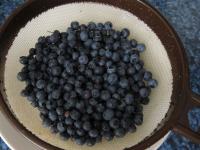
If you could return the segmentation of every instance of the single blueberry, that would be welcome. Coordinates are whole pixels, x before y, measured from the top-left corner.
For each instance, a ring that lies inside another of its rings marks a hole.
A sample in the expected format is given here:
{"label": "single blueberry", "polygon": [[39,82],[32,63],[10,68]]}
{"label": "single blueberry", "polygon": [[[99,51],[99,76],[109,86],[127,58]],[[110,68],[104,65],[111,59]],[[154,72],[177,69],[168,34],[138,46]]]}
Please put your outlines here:
{"label": "single blueberry", "polygon": [[122,78],[119,83],[119,85],[123,88],[127,88],[129,85],[129,83],[127,79],[126,78]]}
{"label": "single blueberry", "polygon": [[105,51],[105,55],[107,58],[111,58],[112,56],[112,51],[108,50]]}
{"label": "single blueberry", "polygon": [[46,82],[43,80],[39,80],[36,82],[36,86],[38,89],[42,89],[46,87]]}
{"label": "single blueberry", "polygon": [[101,48],[101,43],[97,42],[93,42],[91,46],[93,50],[96,50]]}
{"label": "single blueberry", "polygon": [[125,102],[128,104],[133,104],[134,102],[134,96],[131,94],[127,94],[125,98]]}
{"label": "single blueberry", "polygon": [[87,121],[83,123],[83,128],[85,131],[89,131],[92,127],[91,123]]}
{"label": "single blueberry", "polygon": [[79,63],[83,65],[87,64],[89,60],[87,56],[85,55],[81,55],[83,56],[80,56],[78,60],[79,60]]}
{"label": "single blueberry", "polygon": [[148,89],[146,88],[141,88],[139,91],[140,96],[143,98],[144,98],[148,97],[150,93]]}
{"label": "single blueberry", "polygon": [[123,30],[122,28],[121,35],[123,38],[127,38],[130,34],[130,31],[126,28],[124,28]]}
{"label": "single blueberry", "polygon": [[137,125],[141,125],[143,121],[143,115],[141,114],[136,114],[134,118],[134,123]]}
{"label": "single blueberry", "polygon": [[109,99],[110,99],[111,96],[109,91],[105,90],[103,90],[102,92],[101,90],[101,95],[100,95],[102,100],[106,100],[105,101]]}
{"label": "single blueberry", "polygon": [[109,74],[107,78],[108,83],[112,85],[116,83],[118,80],[118,76],[116,74],[112,73],[113,74]]}
{"label": "single blueberry", "polygon": [[79,27],[79,22],[75,21],[74,21],[72,22],[71,23],[71,28],[77,30]]}
{"label": "single blueberry", "polygon": [[149,81],[148,79],[147,85],[152,88],[154,88],[158,86],[158,82],[154,79],[150,79]]}
{"label": "single blueberry", "polygon": [[126,133],[126,132],[124,128],[119,128],[115,130],[115,136],[118,138],[124,137]]}
{"label": "single blueberry", "polygon": [[56,121],[58,117],[56,112],[54,111],[49,111],[48,116],[51,121]]}
{"label": "single blueberry", "polygon": [[27,78],[27,73],[23,72],[19,72],[17,75],[17,79],[21,81],[25,81]]}
{"label": "single blueberry", "polygon": [[114,118],[113,119],[109,121],[109,124],[111,128],[115,129],[119,128],[120,124],[120,121],[118,119]]}
{"label": "single blueberry", "polygon": [[107,109],[103,112],[103,116],[104,120],[110,121],[114,116],[114,111],[111,109]]}
{"label": "single blueberry", "polygon": [[88,37],[88,32],[86,31],[81,31],[80,35],[80,39],[85,42],[86,41],[88,40],[89,36]]}
{"label": "single blueberry", "polygon": [[61,91],[59,90],[54,90],[52,93],[52,98],[55,99],[59,99],[61,94]]}
{"label": "single blueberry", "polygon": [[97,137],[99,133],[98,134],[98,130],[94,129],[89,131],[89,136],[92,138],[96,138]]}
{"label": "single blueberry", "polygon": [[138,44],[136,47],[136,49],[140,52],[144,52],[146,50],[146,46],[143,44]]}

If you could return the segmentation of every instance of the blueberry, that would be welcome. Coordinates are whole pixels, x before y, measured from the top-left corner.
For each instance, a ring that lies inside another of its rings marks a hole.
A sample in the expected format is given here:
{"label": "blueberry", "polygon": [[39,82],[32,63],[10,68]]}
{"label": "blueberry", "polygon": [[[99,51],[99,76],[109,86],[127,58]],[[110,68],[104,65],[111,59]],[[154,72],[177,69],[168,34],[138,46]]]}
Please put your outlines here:
{"label": "blueberry", "polygon": [[129,83],[127,79],[126,78],[122,78],[119,82],[119,85],[123,88],[127,88],[129,85]]}
{"label": "blueberry", "polygon": [[87,139],[86,142],[87,146],[91,146],[95,145],[95,141],[96,143],[95,139],[94,139],[90,138],[92,139]]}
{"label": "blueberry", "polygon": [[69,117],[68,116],[65,120],[65,124],[68,125],[72,125],[73,124],[73,120]]}
{"label": "blueberry", "polygon": [[28,58],[25,56],[21,56],[19,60],[20,63],[26,65],[24,64],[28,64]]}
{"label": "blueberry", "polygon": [[61,91],[59,90],[54,90],[52,93],[52,98],[55,99],[59,99],[61,94]]}
{"label": "blueberry", "polygon": [[50,40],[53,44],[54,43],[58,42],[60,37],[59,33],[54,33],[50,36]]}
{"label": "blueberry", "polygon": [[64,109],[62,107],[58,107],[57,106],[56,111],[58,115],[63,115],[64,113]]}
{"label": "blueberry", "polygon": [[127,72],[129,75],[133,75],[136,71],[134,67],[129,67],[127,71]]}
{"label": "blueberry", "polygon": [[98,130],[94,129],[89,131],[89,136],[92,138],[96,138],[97,137],[99,133],[98,134]]}
{"label": "blueberry", "polygon": [[130,125],[128,130],[131,134],[132,133],[136,132],[136,127],[133,123],[132,125]]}
{"label": "blueberry", "polygon": [[104,26],[106,30],[108,30],[112,29],[112,23],[108,21],[106,22],[105,22]]}
{"label": "blueberry", "polygon": [[130,105],[126,107],[126,112],[130,114],[135,112],[135,107]]}
{"label": "blueberry", "polygon": [[62,71],[61,67],[57,66],[56,67],[52,67],[52,74],[55,76],[59,76],[60,75]]}
{"label": "blueberry", "polygon": [[103,136],[107,141],[111,141],[114,137],[113,133],[110,131],[106,131],[108,132],[103,132]]}
{"label": "blueberry", "polygon": [[106,87],[108,91],[109,90],[112,94],[116,92],[117,89],[116,86],[113,86],[111,85]]}
{"label": "blueberry", "polygon": [[98,23],[96,28],[99,30],[102,30],[104,27],[105,26],[101,23]]}
{"label": "blueberry", "polygon": [[111,61],[107,61],[106,64],[107,69],[108,68],[113,65],[113,62]]}
{"label": "blueberry", "polygon": [[27,74],[24,72],[19,72],[17,75],[17,79],[21,81],[25,81],[27,78]]}
{"label": "blueberry", "polygon": [[64,140],[68,140],[70,137],[68,133],[67,132],[64,132],[60,133],[61,138]]}
{"label": "blueberry", "polygon": [[144,52],[146,50],[146,46],[143,44],[138,44],[136,47],[136,49],[140,52]]}
{"label": "blueberry", "polygon": [[85,134],[85,131],[82,129],[77,129],[76,131],[77,135],[82,136],[86,135]]}
{"label": "blueberry", "polygon": [[118,104],[116,100],[115,99],[111,99],[107,101],[106,100],[106,105],[107,107],[112,109],[116,108]]}
{"label": "blueberry", "polygon": [[75,121],[74,124],[75,127],[79,129],[82,128],[82,122],[80,121]]}
{"label": "blueberry", "polygon": [[139,91],[140,96],[143,98],[144,98],[148,97],[150,93],[148,89],[146,88],[141,88]]}
{"label": "blueberry", "polygon": [[142,67],[140,64],[135,64],[135,68],[138,72]]}
{"label": "blueberry", "polygon": [[71,32],[68,34],[67,40],[71,42],[71,41],[75,41],[76,40],[76,36],[75,33]]}
{"label": "blueberry", "polygon": [[111,74],[116,72],[117,70],[116,66],[110,66],[108,67],[107,68],[107,73]]}
{"label": "blueberry", "polygon": [[94,88],[91,92],[93,98],[96,98],[100,96],[100,94],[99,90],[95,89]]}
{"label": "blueberry", "polygon": [[106,49],[100,49],[99,51],[99,55],[102,56],[104,56],[106,51],[104,50]]}
{"label": "blueberry", "polygon": [[50,119],[46,118],[45,118],[42,123],[44,126],[45,127],[49,127],[52,123]]}
{"label": "blueberry", "polygon": [[89,104],[93,106],[96,106],[98,102],[93,98],[92,97],[89,101]]}
{"label": "blueberry", "polygon": [[67,128],[67,133],[71,136],[73,136],[75,133],[75,129],[73,127],[69,126]]}
{"label": "blueberry", "polygon": [[134,49],[137,45],[137,41],[133,39],[129,42],[131,42],[131,45]]}
{"label": "blueberry", "polygon": [[103,112],[103,116],[104,120],[108,120],[107,121],[111,120],[114,116],[114,111],[111,109],[107,109]]}
{"label": "blueberry", "polygon": [[64,90],[68,91],[69,93],[73,88],[74,87],[70,84],[65,84],[64,86]]}
{"label": "blueberry", "polygon": [[87,41],[89,37],[88,36],[88,35],[87,31],[81,31],[80,35],[80,39],[83,41]]}
{"label": "blueberry", "polygon": [[105,109],[104,105],[102,104],[98,104],[96,108],[97,111],[102,113]]}
{"label": "blueberry", "polygon": [[112,60],[115,62],[118,62],[120,59],[119,53],[115,52],[114,52],[112,56]]}
{"label": "blueberry", "polygon": [[130,61],[130,56],[127,54],[123,56],[123,61],[127,63]]}
{"label": "blueberry", "polygon": [[49,111],[48,116],[51,121],[56,121],[58,117],[56,112],[54,111]]}
{"label": "blueberry", "polygon": [[84,137],[77,137],[79,138],[75,138],[75,140],[76,144],[80,145],[84,145],[86,140],[85,139]]}
{"label": "blueberry", "polygon": [[143,115],[141,114],[136,114],[134,118],[134,123],[137,125],[141,125],[143,121]]}
{"label": "blueberry", "polygon": [[95,50],[100,49],[101,45],[99,42],[93,42],[91,45],[92,49]]}
{"label": "blueberry", "polygon": [[79,53],[77,52],[73,52],[72,54],[72,58],[73,60],[77,60],[79,57]]}
{"label": "blueberry", "polygon": [[71,28],[77,30],[79,27],[79,23],[77,21],[73,21],[72,23],[71,21]]}
{"label": "blueberry", "polygon": [[92,57],[96,57],[98,55],[98,51],[96,50],[92,50],[90,53],[90,54]]}
{"label": "blueberry", "polygon": [[122,67],[118,67],[117,72],[119,76],[125,76],[126,72],[126,70]]}
{"label": "blueberry", "polygon": [[113,50],[118,50],[120,47],[120,42],[115,42],[113,45]]}
{"label": "blueberry", "polygon": [[108,83],[112,85],[116,83],[118,80],[118,76],[117,75],[113,73],[114,74],[109,74],[107,79]]}
{"label": "blueberry", "polygon": [[43,91],[38,91],[36,94],[36,98],[40,100],[41,100],[45,99],[46,95],[47,94]]}
{"label": "blueberry", "polygon": [[62,122],[58,122],[60,123],[57,123],[57,128],[59,132],[64,132],[66,129],[63,123]]}
{"label": "blueberry", "polygon": [[130,61],[133,65],[134,64],[139,61],[139,56],[136,54],[132,54],[130,57]]}
{"label": "blueberry", "polygon": [[85,131],[89,131],[92,127],[90,123],[90,122],[87,121],[83,123],[83,128]]}
{"label": "blueberry", "polygon": [[123,38],[127,38],[130,34],[130,31],[126,28],[124,28],[123,30],[122,28],[121,35]]}
{"label": "blueberry", "polygon": [[149,81],[148,79],[147,85],[152,88],[154,88],[158,86],[158,82],[154,79],[150,79]]}
{"label": "blueberry", "polygon": [[92,106],[88,105],[90,106],[87,106],[86,112],[89,114],[92,114],[93,113],[93,109]]}
{"label": "blueberry", "polygon": [[110,99],[111,96],[109,92],[110,91],[104,90],[102,91],[101,92],[101,96],[100,94],[101,99],[106,101],[106,100]]}
{"label": "blueberry", "polygon": [[114,93],[112,96],[114,99],[119,100],[120,100],[120,95],[118,93]]}
{"label": "blueberry", "polygon": [[38,80],[36,83],[36,85],[38,89],[42,89],[46,87],[46,82],[43,80]]}
{"label": "blueberry", "polygon": [[112,51],[108,50],[105,51],[105,55],[107,58],[111,58],[112,56]]}
{"label": "blueberry", "polygon": [[57,60],[55,59],[51,59],[51,61],[50,59],[48,63],[49,67],[57,66],[58,64]]}
{"label": "blueberry", "polygon": [[124,129],[128,130],[129,128],[132,123],[130,119],[122,119],[121,121],[121,125]]}
{"label": "blueberry", "polygon": [[93,22],[89,22],[88,24],[88,28],[91,30],[95,29],[96,28],[96,24]]}
{"label": "blueberry", "polygon": [[83,56],[80,56],[78,60],[79,60],[79,63],[83,65],[87,64],[89,59],[88,58],[86,55],[81,55]]}
{"label": "blueberry", "polygon": [[127,94],[125,98],[125,102],[128,104],[133,104],[134,102],[134,96],[131,94]]}
{"label": "blueberry", "polygon": [[87,47],[91,47],[91,46],[93,42],[93,40],[92,39],[88,39],[88,40],[84,42],[84,45]]}
{"label": "blueberry", "polygon": [[115,130],[115,136],[118,138],[124,137],[126,133],[126,132],[124,128],[119,128]]}
{"label": "blueberry", "polygon": [[120,121],[118,119],[114,118],[113,119],[109,121],[109,124],[111,128],[115,129],[119,128],[120,124]]}

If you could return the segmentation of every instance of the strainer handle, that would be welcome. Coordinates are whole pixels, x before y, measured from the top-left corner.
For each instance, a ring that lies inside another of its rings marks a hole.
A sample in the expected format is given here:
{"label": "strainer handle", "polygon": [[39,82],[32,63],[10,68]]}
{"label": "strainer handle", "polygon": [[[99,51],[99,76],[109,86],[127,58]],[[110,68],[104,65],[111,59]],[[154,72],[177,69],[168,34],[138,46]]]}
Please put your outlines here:
{"label": "strainer handle", "polygon": [[196,143],[200,143],[200,129],[199,127],[197,132],[196,132],[191,129],[189,125],[188,117],[188,113],[191,109],[196,108],[200,109],[200,95],[198,95],[192,92],[188,92],[190,93],[184,109],[183,109],[181,114],[182,114],[179,120],[173,129],[174,131],[183,135],[184,136],[185,136],[190,139]]}

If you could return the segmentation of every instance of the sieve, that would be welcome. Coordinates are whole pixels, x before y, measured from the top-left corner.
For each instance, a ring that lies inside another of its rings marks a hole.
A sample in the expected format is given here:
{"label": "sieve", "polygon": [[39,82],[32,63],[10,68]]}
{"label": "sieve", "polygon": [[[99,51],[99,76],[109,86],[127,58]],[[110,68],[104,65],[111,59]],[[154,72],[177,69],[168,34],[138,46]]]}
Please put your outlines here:
{"label": "sieve", "polygon": [[[15,11],[8,19],[2,27],[0,31],[0,110],[10,122],[18,131],[28,139],[43,149],[47,149],[88,150],[114,150],[131,149],[137,150],[145,149],[153,144],[165,135],[168,131],[173,130],[190,138],[195,142],[200,143],[200,132],[193,132],[189,127],[187,117],[187,113],[191,108],[200,106],[200,97],[192,92],[189,86],[189,77],[188,68],[185,51],[178,37],[173,29],[161,15],[161,14],[144,1],[136,0],[68,0],[29,0]],[[39,112],[35,109],[19,94],[25,85],[17,80],[16,76],[22,67],[18,62],[19,57],[28,54],[28,50],[36,43],[38,37],[42,35],[46,36],[55,30],[65,31],[69,25],[73,20],[77,20],[81,23],[87,23],[91,21],[98,22],[112,21],[115,29],[129,28],[131,33],[131,37],[145,44],[148,50],[141,56],[145,63],[145,67],[152,72],[154,76],[159,82],[159,86],[151,93],[149,105],[144,106],[144,121],[142,125],[138,127],[136,132],[132,134],[128,134],[123,138],[119,139],[115,139],[111,142],[103,141],[97,144],[93,147],[84,146],[80,147],[71,141],[63,141],[59,139],[58,135],[54,135],[50,133],[49,129],[44,128],[39,117]]]}

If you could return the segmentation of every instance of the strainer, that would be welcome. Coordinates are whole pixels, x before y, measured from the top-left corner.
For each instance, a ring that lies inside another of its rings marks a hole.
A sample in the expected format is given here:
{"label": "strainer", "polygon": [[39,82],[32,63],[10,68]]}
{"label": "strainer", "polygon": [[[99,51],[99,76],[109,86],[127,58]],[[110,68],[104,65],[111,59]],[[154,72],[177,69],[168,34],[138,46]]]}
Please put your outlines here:
{"label": "strainer", "polygon": [[[44,149],[88,150],[109,150],[136,149],[140,150],[145,149],[163,137],[169,130],[173,130],[187,136],[196,142],[200,143],[200,133],[191,131],[188,124],[187,115],[188,110],[196,106],[200,106],[200,97],[192,93],[189,87],[188,80],[188,69],[185,52],[181,43],[175,32],[163,17],[154,9],[144,1],[134,0],[66,0],[30,0],[14,12],[14,14],[9,18],[1,29],[0,38],[0,110],[7,118],[13,126],[26,137],[39,146]],[[48,35],[55,30],[65,31],[69,25],[73,20],[77,20],[81,23],[87,23],[91,21],[98,22],[112,21],[115,29],[129,28],[131,32],[131,38],[135,38],[136,40],[145,44],[147,48],[146,52],[141,55],[145,63],[145,67],[152,72],[160,85],[152,92],[149,105],[144,106],[144,123],[138,127],[135,133],[126,135],[123,139],[115,139],[111,142],[103,141],[97,144],[93,147],[79,146],[71,141],[61,141],[57,135],[51,134],[49,130],[43,127],[39,116],[39,112],[35,109],[19,94],[25,85],[17,80],[16,76],[22,67],[18,62],[19,57],[28,54],[28,50],[36,43],[38,37],[42,35],[44,36]]]}

